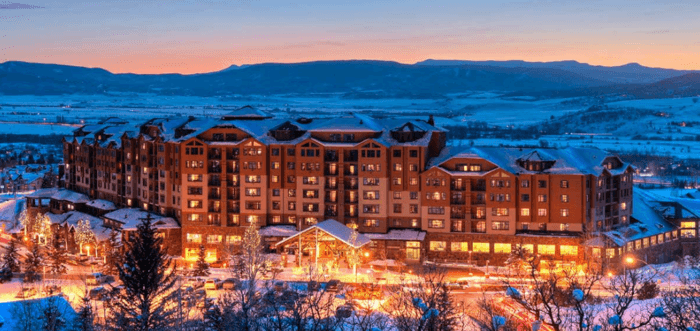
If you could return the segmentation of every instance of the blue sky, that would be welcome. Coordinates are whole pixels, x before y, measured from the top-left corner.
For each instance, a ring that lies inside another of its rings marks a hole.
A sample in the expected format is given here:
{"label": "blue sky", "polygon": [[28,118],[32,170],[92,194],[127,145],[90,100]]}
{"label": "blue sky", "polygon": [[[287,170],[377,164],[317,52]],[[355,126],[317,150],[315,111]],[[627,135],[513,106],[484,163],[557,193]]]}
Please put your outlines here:
{"label": "blue sky", "polygon": [[520,59],[532,61],[574,60],[602,65],[618,65],[635,62],[650,66],[690,69],[700,69],[700,1],[427,1],[281,1],[249,0],[227,1],[111,0],[95,1],[43,0],[0,0],[0,61],[15,60],[100,67],[116,72],[160,73],[165,72],[195,73],[219,70],[234,64],[345,59],[376,59],[412,63],[429,58],[447,59],[496,60]]}

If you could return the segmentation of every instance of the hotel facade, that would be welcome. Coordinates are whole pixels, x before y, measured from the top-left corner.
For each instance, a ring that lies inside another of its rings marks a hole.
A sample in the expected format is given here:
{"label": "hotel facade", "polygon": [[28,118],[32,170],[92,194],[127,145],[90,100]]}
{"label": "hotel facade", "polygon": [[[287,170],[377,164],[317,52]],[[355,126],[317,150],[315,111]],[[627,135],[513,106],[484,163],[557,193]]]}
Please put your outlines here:
{"label": "hotel facade", "polygon": [[181,255],[187,259],[195,258],[201,245],[205,246],[209,260],[222,260],[224,246],[239,243],[247,225],[254,222],[273,237],[281,229],[300,231],[326,219],[357,226],[357,230],[373,240],[369,246],[377,258],[394,258],[409,262],[428,261],[502,265],[512,250],[519,246],[557,261],[582,263],[592,251],[583,244],[594,233],[614,230],[629,224],[633,209],[632,178],[634,169],[616,156],[594,148],[537,149],[459,146],[446,142],[446,131],[427,118],[422,120],[378,119],[358,114],[321,119],[275,118],[257,109],[245,107],[218,118],[175,117],[154,119],[134,125],[114,118],[76,130],[73,137],[64,140],[65,188],[98,199],[113,202],[117,208],[139,208],[176,220],[181,228]]}

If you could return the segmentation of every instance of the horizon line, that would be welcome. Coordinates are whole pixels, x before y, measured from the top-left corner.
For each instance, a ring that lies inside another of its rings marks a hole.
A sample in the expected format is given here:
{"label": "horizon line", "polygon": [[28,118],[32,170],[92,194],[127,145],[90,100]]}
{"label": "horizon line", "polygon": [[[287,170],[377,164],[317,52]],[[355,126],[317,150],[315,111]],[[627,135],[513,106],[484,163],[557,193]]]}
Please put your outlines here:
{"label": "horizon line", "polygon": [[316,60],[289,62],[277,61],[253,63],[251,64],[238,64],[234,63],[219,70],[193,73],[170,72],[152,73],[141,73],[129,71],[119,72],[112,71],[104,67],[94,66],[87,66],[74,64],[39,62],[34,62],[19,60],[8,60],[0,63],[0,65],[13,62],[44,65],[53,65],[75,67],[91,69],[99,69],[104,70],[112,74],[158,75],[181,75],[186,76],[216,73],[224,71],[233,67],[245,67],[261,65],[280,64],[300,64],[332,62],[381,62],[412,66],[427,61],[454,61],[477,62],[492,62],[497,63],[516,62],[520,62],[532,64],[539,64],[569,62],[586,65],[594,67],[610,68],[621,67],[631,65],[638,65],[645,68],[691,72],[700,71],[700,69],[684,69],[661,67],[655,67],[647,66],[638,62],[630,62],[618,65],[611,65],[613,66],[595,64],[573,60],[539,61],[529,61],[520,59],[500,60],[477,60],[455,59],[443,59],[428,58],[412,63],[402,62],[395,60],[365,59],[346,59],[324,60]]}

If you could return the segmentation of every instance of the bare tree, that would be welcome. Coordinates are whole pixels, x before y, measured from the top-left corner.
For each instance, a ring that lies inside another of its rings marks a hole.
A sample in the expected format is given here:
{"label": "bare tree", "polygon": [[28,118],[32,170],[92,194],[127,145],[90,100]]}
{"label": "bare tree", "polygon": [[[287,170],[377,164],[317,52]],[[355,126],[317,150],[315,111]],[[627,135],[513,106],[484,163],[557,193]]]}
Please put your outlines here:
{"label": "bare tree", "polygon": [[641,330],[645,330],[655,323],[660,321],[665,315],[663,308],[638,299],[638,297],[644,285],[653,281],[656,273],[645,273],[639,269],[627,270],[622,274],[614,277],[607,283],[603,283],[603,288],[612,295],[611,300],[605,304],[606,310],[601,319],[598,320],[598,324],[604,326],[602,330],[620,331]]}
{"label": "bare tree", "polygon": [[478,325],[479,329],[483,331],[517,331],[517,325],[512,317],[505,313],[494,299],[483,294],[481,298],[477,299],[472,311],[470,315]]}
{"label": "bare tree", "polygon": [[666,316],[661,324],[667,329],[671,331],[686,331],[694,329],[700,329],[700,260],[697,258],[692,258],[686,257],[682,266],[683,269],[688,268],[683,276],[680,277],[681,285],[675,287],[671,290],[666,292],[662,297],[662,302],[664,310]]}
{"label": "bare tree", "polygon": [[415,274],[422,277],[421,281],[416,283],[408,283],[390,287],[391,297],[388,302],[387,307],[395,328],[400,331],[407,331],[411,330],[420,331],[428,330],[433,331],[452,330],[455,325],[455,318],[454,305],[450,297],[449,289],[445,285],[445,269],[435,266],[424,266]]}

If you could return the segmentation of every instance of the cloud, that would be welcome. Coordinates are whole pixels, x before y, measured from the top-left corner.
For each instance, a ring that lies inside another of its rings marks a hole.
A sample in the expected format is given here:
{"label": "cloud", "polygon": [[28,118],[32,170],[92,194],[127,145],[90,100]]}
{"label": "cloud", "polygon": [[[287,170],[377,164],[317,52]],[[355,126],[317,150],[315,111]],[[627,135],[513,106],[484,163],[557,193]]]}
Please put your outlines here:
{"label": "cloud", "polygon": [[37,9],[44,8],[44,7],[33,5],[17,3],[5,2],[0,2],[0,9]]}

